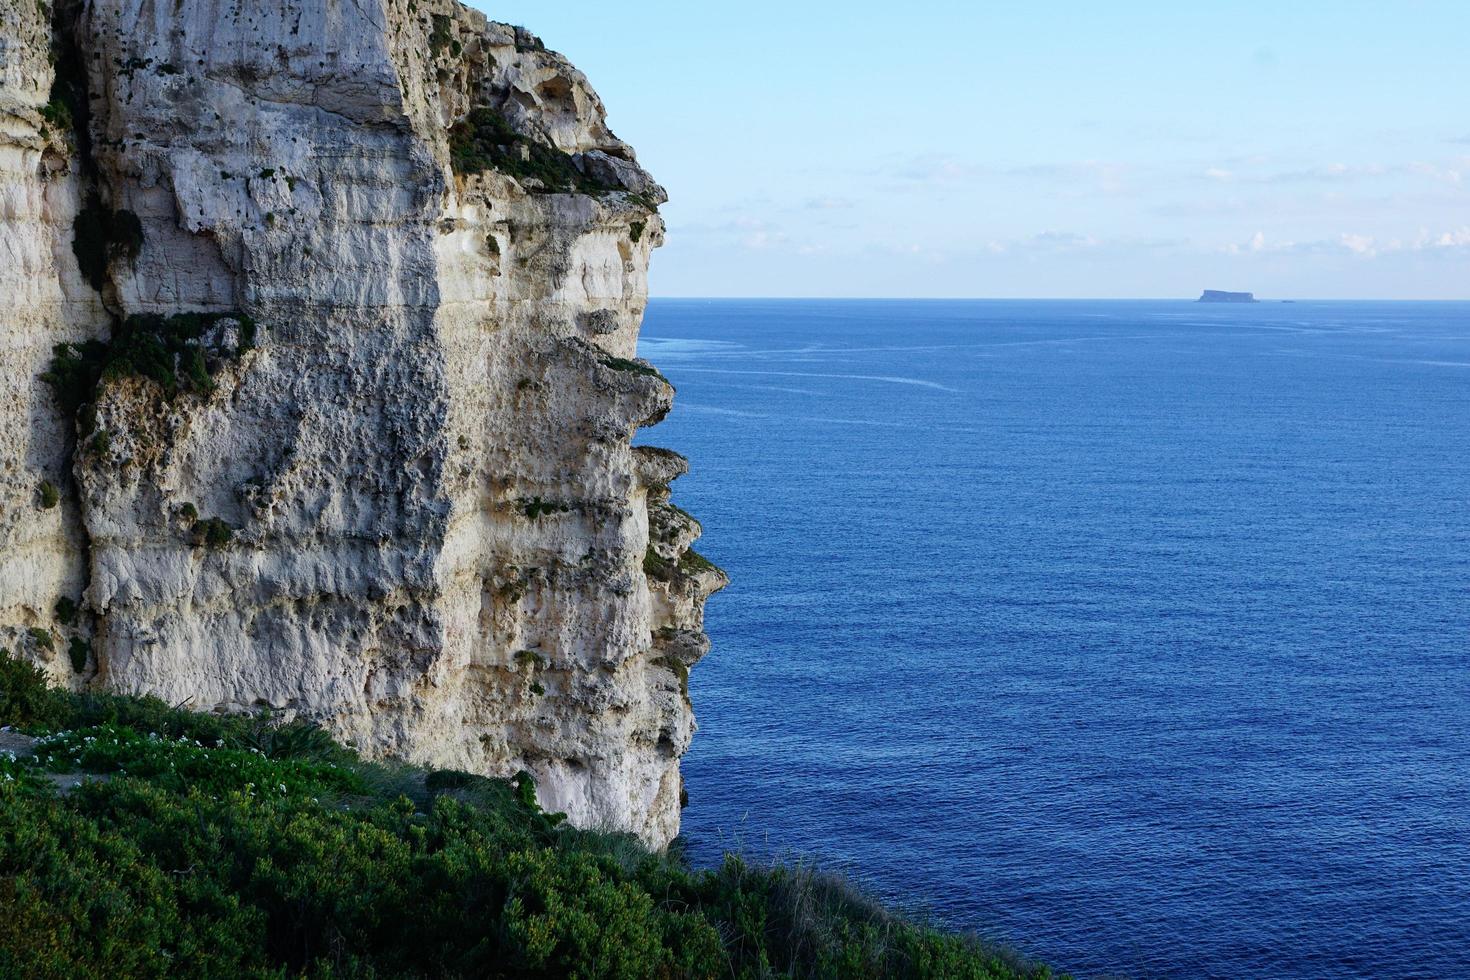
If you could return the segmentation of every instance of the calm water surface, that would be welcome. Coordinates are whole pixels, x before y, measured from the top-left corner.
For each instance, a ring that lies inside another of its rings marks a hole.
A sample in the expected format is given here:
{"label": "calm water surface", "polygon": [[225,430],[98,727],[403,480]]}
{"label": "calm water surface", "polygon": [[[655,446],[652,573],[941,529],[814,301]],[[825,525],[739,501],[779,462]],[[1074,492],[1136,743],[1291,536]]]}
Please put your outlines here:
{"label": "calm water surface", "polygon": [[680,388],[676,412],[642,440],[683,451],[694,463],[675,496],[707,526],[701,548],[735,580],[707,609],[715,650],[691,675],[701,729],[686,763],[685,832],[696,860],[714,861],[723,848],[809,852],[852,870],[884,896],[997,938],[1082,977],[1470,976],[1470,304],[1312,304],[1206,307],[1180,302],[653,302],[641,347]]}

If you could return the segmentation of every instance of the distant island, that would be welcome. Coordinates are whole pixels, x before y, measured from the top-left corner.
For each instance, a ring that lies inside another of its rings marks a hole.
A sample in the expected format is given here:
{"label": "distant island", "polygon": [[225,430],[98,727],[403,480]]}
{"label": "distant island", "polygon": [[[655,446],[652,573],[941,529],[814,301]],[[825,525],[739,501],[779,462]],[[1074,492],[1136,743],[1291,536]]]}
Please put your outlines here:
{"label": "distant island", "polygon": [[1198,302],[1205,303],[1258,303],[1252,292],[1232,292],[1206,289],[1203,293]]}

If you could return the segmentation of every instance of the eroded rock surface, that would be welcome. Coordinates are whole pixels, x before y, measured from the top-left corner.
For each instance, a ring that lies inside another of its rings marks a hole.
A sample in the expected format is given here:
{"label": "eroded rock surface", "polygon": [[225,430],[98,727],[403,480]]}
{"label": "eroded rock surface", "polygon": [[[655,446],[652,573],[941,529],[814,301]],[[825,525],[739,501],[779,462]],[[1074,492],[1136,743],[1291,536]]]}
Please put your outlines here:
{"label": "eroded rock surface", "polygon": [[99,0],[50,8],[33,0],[0,0],[0,446],[0,639],[73,687],[93,685],[225,710],[273,709],[312,717],[369,753],[492,774],[534,773],[543,804],[582,825],[627,829],[660,846],[677,834],[681,791],[678,762],[693,733],[687,669],[707,651],[701,608],[725,576],[689,550],[699,525],[669,502],[669,485],[686,467],[674,453],[630,446],[635,431],[668,413],[673,388],[635,353],[650,251],[663,242],[662,191],[606,126],[602,104],[581,73],[531,35],[449,2],[298,0]]}

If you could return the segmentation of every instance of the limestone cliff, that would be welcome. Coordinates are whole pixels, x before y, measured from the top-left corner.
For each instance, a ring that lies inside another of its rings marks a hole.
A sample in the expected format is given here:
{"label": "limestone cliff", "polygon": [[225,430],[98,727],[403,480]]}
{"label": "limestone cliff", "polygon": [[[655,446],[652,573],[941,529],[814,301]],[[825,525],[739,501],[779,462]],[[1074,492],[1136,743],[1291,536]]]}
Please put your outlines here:
{"label": "limestone cliff", "polygon": [[443,0],[45,0],[0,0],[0,443],[0,643],[45,665],[57,680],[240,712],[265,707],[313,718],[370,753],[501,775],[532,771],[543,803],[582,824],[627,829],[660,846],[677,834],[681,792],[678,764],[694,729],[686,672],[707,650],[701,607],[725,576],[689,550],[700,526],[669,502],[669,485],[686,467],[674,453],[630,446],[634,432],[668,413],[673,388],[635,353],[650,251],[663,241],[662,192],[605,124],[603,106],[583,75],[532,35]]}

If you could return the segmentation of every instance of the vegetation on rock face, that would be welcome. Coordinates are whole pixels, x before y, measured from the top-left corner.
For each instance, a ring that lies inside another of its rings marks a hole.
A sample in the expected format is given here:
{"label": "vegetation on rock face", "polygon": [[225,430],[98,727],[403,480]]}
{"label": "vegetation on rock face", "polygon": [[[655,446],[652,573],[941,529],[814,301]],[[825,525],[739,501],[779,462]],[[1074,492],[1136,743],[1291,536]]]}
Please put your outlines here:
{"label": "vegetation on rock face", "polygon": [[[184,390],[205,395],[214,389],[213,375],[226,357],[239,356],[254,346],[256,334],[255,321],[240,312],[224,313],[186,313],[166,317],[149,314],[131,315],[115,329],[110,340],[56,344],[50,369],[41,377],[51,385],[64,411],[75,419],[84,405],[95,403],[99,387],[106,381],[126,376],[141,376],[154,381],[170,399]],[[239,322],[237,345],[231,350],[206,348],[203,336],[224,319]]]}
{"label": "vegetation on rock face", "polygon": [[47,510],[54,509],[60,503],[60,494],[55,485],[48,480],[43,480],[38,487],[39,500],[41,508]]}
{"label": "vegetation on rock face", "polygon": [[74,637],[69,641],[68,650],[68,656],[75,673],[84,673],[92,651],[91,644],[87,641],[79,637]]}
{"label": "vegetation on rock face", "polygon": [[696,575],[706,572],[723,573],[719,567],[692,549],[687,549],[681,554],[676,562],[665,558],[650,544],[646,550],[643,565],[644,572],[651,578],[665,582],[671,581],[678,575]]}
{"label": "vegetation on rock face", "polygon": [[202,546],[212,550],[222,548],[229,544],[233,537],[235,528],[220,518],[209,518],[195,521],[190,530],[192,543],[198,546]]}
{"label": "vegetation on rock face", "polygon": [[78,603],[69,597],[64,596],[55,603],[54,610],[58,621],[64,625],[69,626],[76,624],[79,608]]}
{"label": "vegetation on rock face", "polygon": [[106,281],[107,272],[111,262],[119,258],[135,259],[141,249],[143,238],[142,225],[137,215],[128,210],[113,210],[105,207],[94,194],[78,213],[73,224],[73,250],[83,274],[94,289],[101,290]]}
{"label": "vegetation on rock face", "polygon": [[560,513],[570,513],[573,509],[569,504],[547,501],[538,496],[532,498],[519,500],[519,504],[524,515],[529,519],[534,521],[545,515]]}
{"label": "vegetation on rock face", "polygon": [[667,380],[658,369],[647,363],[609,355],[602,358],[602,364],[614,370],[633,373],[645,376],[654,377],[667,382]]}
{"label": "vegetation on rock face", "polygon": [[[378,977],[401,976],[644,978],[886,977],[977,978],[1047,975],[969,939],[904,920],[884,910],[838,879],[797,867],[759,868],[732,856],[717,870],[692,870],[675,855],[652,855],[627,836],[579,831],[538,807],[529,776],[510,781],[365,763],[308,725],[187,713],[152,699],[66,693],[47,688],[39,671],[0,653],[0,723],[46,733],[32,759],[0,762],[0,976],[135,977]],[[67,794],[56,789],[49,775],[76,772],[100,774]]]}
{"label": "vegetation on rock face", "polygon": [[617,189],[606,186],[584,174],[570,155],[516,131],[501,113],[482,107],[473,110],[450,130],[451,161],[456,173],[467,175],[493,170],[507,174],[524,184],[528,179],[540,182],[542,191],[596,193]]}

